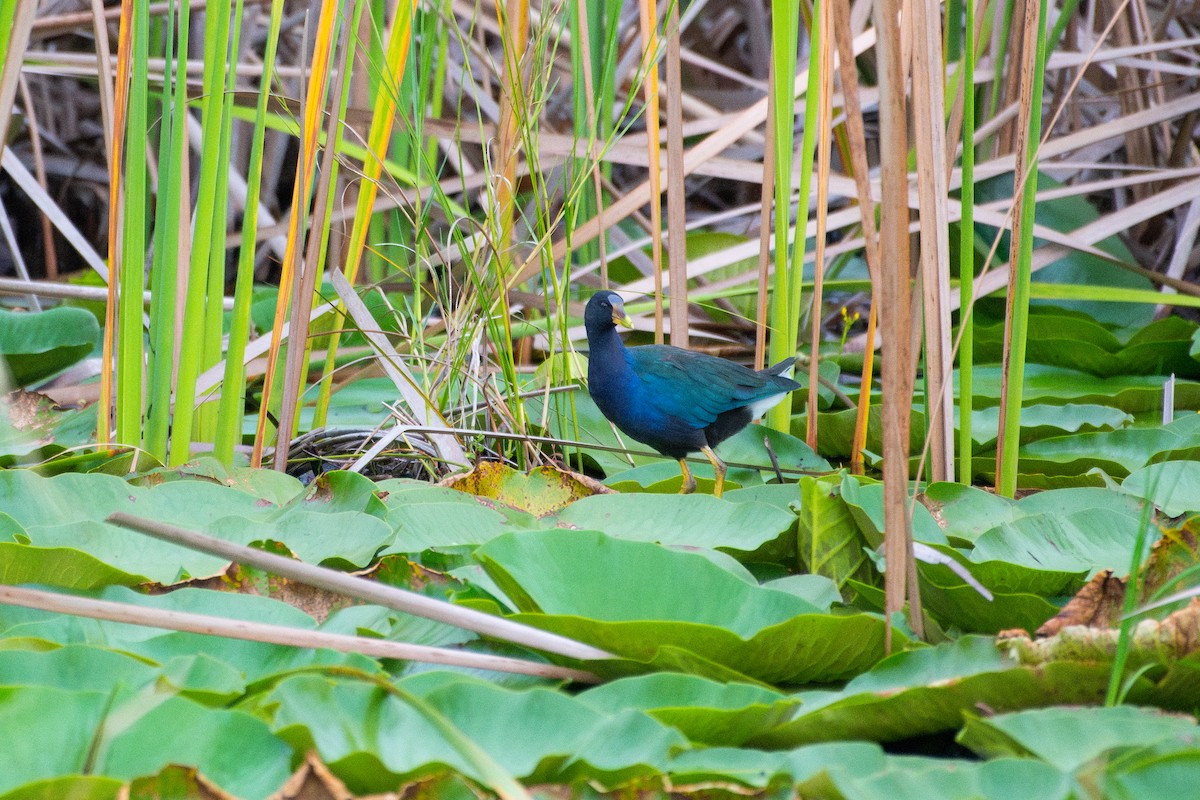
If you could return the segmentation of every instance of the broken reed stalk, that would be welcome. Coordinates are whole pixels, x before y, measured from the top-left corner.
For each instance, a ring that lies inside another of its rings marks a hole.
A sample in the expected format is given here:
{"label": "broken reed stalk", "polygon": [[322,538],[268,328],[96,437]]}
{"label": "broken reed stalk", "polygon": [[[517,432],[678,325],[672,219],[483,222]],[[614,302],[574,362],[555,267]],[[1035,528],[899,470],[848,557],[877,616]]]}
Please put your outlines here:
{"label": "broken reed stalk", "polygon": [[233,620],[201,614],[138,606],[126,603],[98,600],[26,588],[0,586],[0,603],[89,618],[227,638],[288,646],[330,650],[379,657],[521,674],[586,683],[598,683],[599,679],[589,672],[513,658],[371,638],[300,629],[287,626],[241,620]]}
{"label": "broken reed stalk", "polygon": [[569,658],[583,660],[616,658],[612,654],[558,635],[414,593],[215,538],[176,526],[116,511],[106,519],[109,523],[145,534],[157,539],[247,565],[318,588],[478,633]]}

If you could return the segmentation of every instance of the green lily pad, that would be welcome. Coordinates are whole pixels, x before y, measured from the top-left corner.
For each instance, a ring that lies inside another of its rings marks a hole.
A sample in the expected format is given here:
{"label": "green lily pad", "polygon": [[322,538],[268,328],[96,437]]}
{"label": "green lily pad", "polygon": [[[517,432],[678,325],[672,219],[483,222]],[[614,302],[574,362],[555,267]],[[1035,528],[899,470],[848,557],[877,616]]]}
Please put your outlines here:
{"label": "green lily pad", "polygon": [[[790,593],[752,585],[697,554],[673,551],[654,544],[617,540],[595,531],[549,531],[505,535],[491,541],[475,553],[485,568],[522,612],[513,618],[593,645],[639,663],[652,664],[661,655],[678,663],[678,653],[693,653],[698,674],[724,679],[739,674],[767,682],[831,681],[857,675],[882,657],[885,625],[879,617],[866,614],[835,615],[819,613],[815,606]],[[703,662],[715,663],[726,670],[717,676],[703,672]],[[894,642],[904,642],[903,634],[893,632]]]}

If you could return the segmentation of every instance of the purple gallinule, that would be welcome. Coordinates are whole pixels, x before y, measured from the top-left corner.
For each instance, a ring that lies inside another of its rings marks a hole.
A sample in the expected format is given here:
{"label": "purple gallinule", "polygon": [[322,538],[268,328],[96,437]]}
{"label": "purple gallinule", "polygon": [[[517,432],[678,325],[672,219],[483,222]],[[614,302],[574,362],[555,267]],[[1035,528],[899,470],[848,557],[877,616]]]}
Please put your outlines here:
{"label": "purple gallinule", "polygon": [[801,386],[789,377],[795,358],[790,358],[759,372],[721,358],[666,345],[624,346],[615,325],[632,326],[620,296],[603,290],[592,295],[586,307],[585,322],[589,348],[588,382],[590,394],[603,415],[627,435],[680,462],[684,480],[681,493],[692,493],[697,486],[685,459],[689,453],[702,452],[715,467],[714,496],[721,497],[726,466],[712,449]]}

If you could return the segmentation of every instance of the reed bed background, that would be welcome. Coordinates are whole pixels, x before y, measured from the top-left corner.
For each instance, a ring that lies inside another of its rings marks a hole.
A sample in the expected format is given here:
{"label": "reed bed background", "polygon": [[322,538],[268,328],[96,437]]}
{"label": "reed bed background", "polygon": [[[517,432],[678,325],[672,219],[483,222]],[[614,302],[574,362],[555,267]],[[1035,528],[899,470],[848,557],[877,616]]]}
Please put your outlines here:
{"label": "reed bed background", "polygon": [[[107,324],[96,395],[97,439],[175,465],[201,450],[283,468],[293,437],[324,424],[332,392],[380,369],[395,381],[400,417],[438,472],[489,454],[528,464],[550,456],[531,436],[546,432],[549,394],[580,381],[581,302],[604,285],[626,293],[641,337],[764,363],[802,352],[808,389],[772,412],[768,424],[816,443],[822,363],[842,365],[836,401],[859,409],[852,469],[864,470],[862,451],[873,403],[882,407],[889,610],[912,600],[909,455],[921,455],[919,479],[972,481],[971,426],[974,307],[982,297],[1005,303],[1004,377],[995,489],[1014,493],[1029,305],[1043,300],[1080,304],[1117,326],[1200,305],[1195,279],[1200,218],[1200,10],[1193,2],[837,0],[726,3],[584,0],[266,2],[0,0],[0,131],[6,131],[0,194],[16,291],[35,296],[62,279],[99,288]],[[1086,201],[1097,213],[1079,224],[1034,212],[1070,197]],[[910,437],[913,409],[923,417],[921,442]]]}

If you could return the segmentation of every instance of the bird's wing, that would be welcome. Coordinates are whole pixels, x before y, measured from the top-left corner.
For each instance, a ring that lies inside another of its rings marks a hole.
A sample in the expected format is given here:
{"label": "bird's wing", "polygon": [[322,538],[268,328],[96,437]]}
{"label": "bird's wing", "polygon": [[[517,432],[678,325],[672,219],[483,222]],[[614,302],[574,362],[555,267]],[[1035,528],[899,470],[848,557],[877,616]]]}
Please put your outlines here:
{"label": "bird's wing", "polygon": [[644,391],[643,401],[662,413],[681,418],[694,428],[703,428],[713,423],[721,413],[748,405],[756,400],[791,390],[789,386],[776,383],[787,379],[761,374],[725,359],[666,346],[649,345],[626,349],[626,356],[642,384]]}

